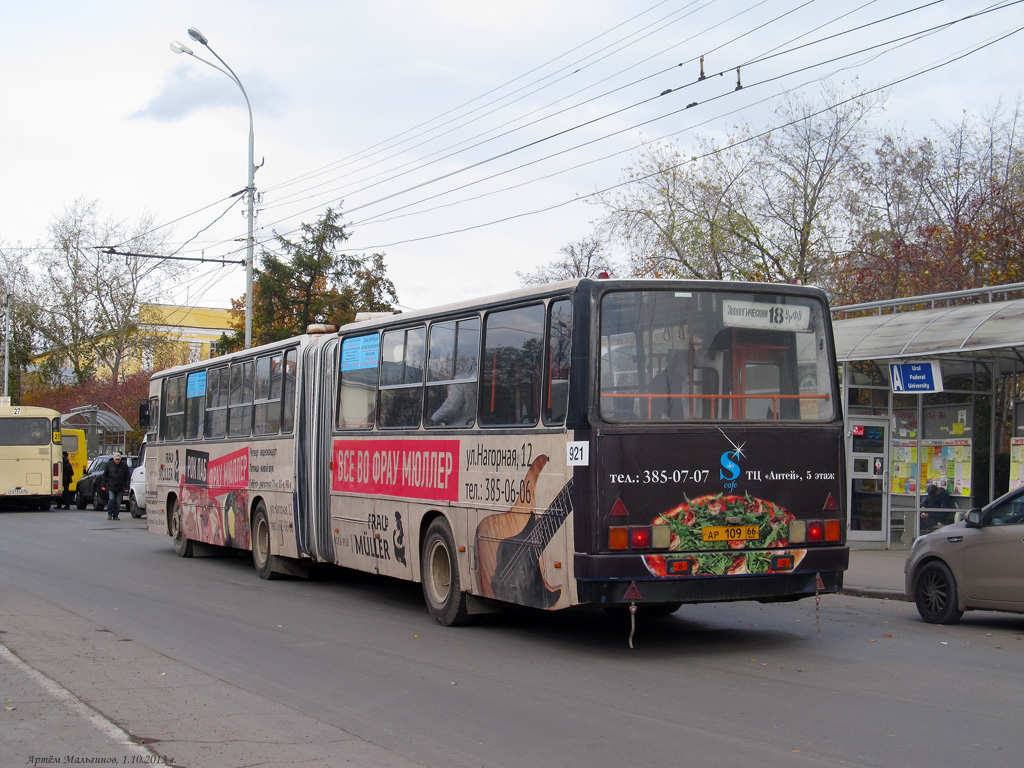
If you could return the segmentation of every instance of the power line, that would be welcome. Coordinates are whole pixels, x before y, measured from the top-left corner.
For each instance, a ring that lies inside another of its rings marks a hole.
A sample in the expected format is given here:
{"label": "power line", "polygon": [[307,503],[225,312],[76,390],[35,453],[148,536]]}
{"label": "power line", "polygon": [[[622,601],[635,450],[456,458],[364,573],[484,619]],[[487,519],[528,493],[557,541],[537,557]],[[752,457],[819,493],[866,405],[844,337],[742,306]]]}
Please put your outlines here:
{"label": "power line", "polygon": [[563,201],[544,207],[457,229],[420,237],[406,239],[364,247],[359,250],[373,250],[413,242],[420,242],[470,231],[552,211],[586,199],[597,197],[618,188],[651,178],[665,170],[673,170],[691,162],[709,157],[763,137],[782,128],[788,127],[825,113],[864,96],[884,90],[949,65],[1014,35],[1024,30],[1023,25],[993,40],[935,66],[929,67],[878,87],[867,90],[789,122],[774,126],[761,132],[736,141],[728,147],[690,158],[677,164],[648,175],[638,177],[606,187],[586,195]]}

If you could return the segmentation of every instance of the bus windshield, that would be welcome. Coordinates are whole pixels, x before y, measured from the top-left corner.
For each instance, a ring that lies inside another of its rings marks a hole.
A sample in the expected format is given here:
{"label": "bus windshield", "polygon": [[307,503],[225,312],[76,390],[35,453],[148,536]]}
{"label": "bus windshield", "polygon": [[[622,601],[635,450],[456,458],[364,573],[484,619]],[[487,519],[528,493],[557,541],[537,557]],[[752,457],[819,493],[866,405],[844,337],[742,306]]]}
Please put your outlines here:
{"label": "bus windshield", "polygon": [[52,436],[50,419],[44,417],[32,418],[0,417],[0,445],[7,446],[34,446],[49,445]]}
{"label": "bus windshield", "polygon": [[600,316],[600,416],[610,422],[690,421],[696,419],[761,421],[768,420],[831,421],[835,416],[824,306],[813,298],[749,292],[649,290],[609,292],[602,297]]}

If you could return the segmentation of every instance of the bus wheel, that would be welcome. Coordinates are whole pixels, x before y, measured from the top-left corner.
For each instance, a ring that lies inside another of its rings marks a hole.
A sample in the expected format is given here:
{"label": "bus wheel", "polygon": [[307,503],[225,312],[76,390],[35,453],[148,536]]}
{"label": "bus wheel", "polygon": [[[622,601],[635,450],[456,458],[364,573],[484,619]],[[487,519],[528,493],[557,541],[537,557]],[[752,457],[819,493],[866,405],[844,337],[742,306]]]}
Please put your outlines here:
{"label": "bus wheel", "polygon": [[467,624],[472,618],[468,615],[466,594],[461,589],[455,544],[449,524],[443,517],[438,517],[429,525],[424,541],[421,556],[421,574],[423,591],[429,611],[435,620],[443,626],[455,626]]}
{"label": "bus wheel", "polygon": [[257,573],[261,579],[273,579],[278,576],[272,569],[272,558],[270,542],[270,528],[265,505],[261,500],[257,505],[253,514],[251,536],[253,561]]}
{"label": "bus wheel", "polygon": [[173,540],[176,554],[180,557],[192,557],[193,551],[193,542],[187,538],[184,531],[183,514],[179,503],[175,499],[172,503],[170,514],[171,533]]}

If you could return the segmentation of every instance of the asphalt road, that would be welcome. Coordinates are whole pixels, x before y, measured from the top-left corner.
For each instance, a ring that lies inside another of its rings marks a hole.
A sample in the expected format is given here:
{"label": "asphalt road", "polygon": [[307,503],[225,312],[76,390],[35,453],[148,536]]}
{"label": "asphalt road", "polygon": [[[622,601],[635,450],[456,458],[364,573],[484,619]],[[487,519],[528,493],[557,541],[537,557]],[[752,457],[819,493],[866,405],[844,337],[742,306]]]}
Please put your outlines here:
{"label": "asphalt road", "polygon": [[[54,681],[169,764],[188,766],[274,765],[429,766],[585,766],[596,768],[644,765],[815,766],[986,766],[1011,762],[1021,749],[1020,713],[1024,710],[1024,616],[974,613],[952,628],[923,624],[910,603],[841,596],[781,605],[737,604],[686,606],[672,618],[639,620],[629,648],[630,625],[594,610],[553,613],[515,612],[469,628],[443,629],[430,620],[417,585],[335,569],[312,580],[260,581],[246,557],[176,558],[169,539],[145,531],[145,521],[108,522],[102,512],[0,512],[0,641],[29,666]],[[8,762],[25,765],[32,738],[16,742],[8,727]],[[46,737],[69,751],[77,746],[69,730],[67,745],[55,734]]]}

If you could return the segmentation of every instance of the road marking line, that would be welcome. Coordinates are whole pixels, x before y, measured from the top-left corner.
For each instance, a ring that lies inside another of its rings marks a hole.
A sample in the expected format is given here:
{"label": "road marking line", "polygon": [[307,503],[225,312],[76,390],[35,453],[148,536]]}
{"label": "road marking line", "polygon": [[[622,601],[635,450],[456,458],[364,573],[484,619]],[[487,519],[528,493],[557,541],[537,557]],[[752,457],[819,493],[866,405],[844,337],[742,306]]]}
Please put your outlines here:
{"label": "road marking line", "polygon": [[113,741],[135,755],[146,757],[160,757],[156,753],[134,741],[130,734],[79,699],[72,693],[55,681],[47,677],[26,663],[4,645],[0,643],[0,659],[10,663],[38,684],[61,703],[86,719],[96,728],[107,733]]}

